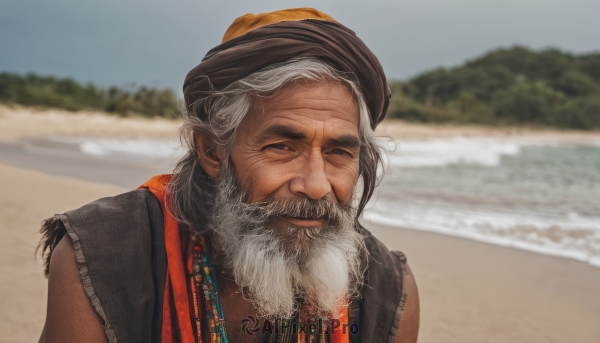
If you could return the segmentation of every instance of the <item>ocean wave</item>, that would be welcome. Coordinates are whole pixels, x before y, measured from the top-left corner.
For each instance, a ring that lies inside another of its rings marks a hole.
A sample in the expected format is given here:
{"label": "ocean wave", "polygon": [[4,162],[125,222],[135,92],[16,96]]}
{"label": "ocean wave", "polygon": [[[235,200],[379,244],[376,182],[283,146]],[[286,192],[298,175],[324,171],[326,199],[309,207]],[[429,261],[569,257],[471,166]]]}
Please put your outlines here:
{"label": "ocean wave", "polygon": [[598,226],[598,219],[575,222],[568,222],[546,221],[541,218],[513,217],[504,216],[498,213],[468,213],[457,211],[444,211],[436,208],[408,209],[402,213],[390,211],[390,206],[375,206],[377,208],[365,211],[364,219],[372,222],[395,227],[440,233],[447,235],[544,254],[573,259],[600,267],[600,230]]}
{"label": "ocean wave", "polygon": [[387,146],[391,151],[387,157],[387,162],[394,166],[407,168],[426,167],[439,167],[454,164],[472,164],[486,166],[497,166],[500,162],[501,157],[505,155],[517,155],[521,150],[522,143],[502,141],[491,139],[474,139],[457,137],[450,139],[439,139],[428,141],[399,141]]}
{"label": "ocean wave", "polygon": [[79,142],[78,143],[80,151],[85,154],[97,156],[103,156],[107,157],[113,155],[130,155],[144,157],[154,159],[167,159],[178,153],[177,141],[169,140],[131,139],[96,138],[89,138]]}
{"label": "ocean wave", "polygon": [[467,164],[487,166],[497,166],[500,162],[501,157],[507,155],[517,155],[521,152],[522,143],[504,141],[492,139],[454,137],[449,139],[439,139],[428,141],[398,141],[386,144],[390,152],[386,157],[386,162],[395,167],[407,168],[426,167],[438,167],[456,164]]}

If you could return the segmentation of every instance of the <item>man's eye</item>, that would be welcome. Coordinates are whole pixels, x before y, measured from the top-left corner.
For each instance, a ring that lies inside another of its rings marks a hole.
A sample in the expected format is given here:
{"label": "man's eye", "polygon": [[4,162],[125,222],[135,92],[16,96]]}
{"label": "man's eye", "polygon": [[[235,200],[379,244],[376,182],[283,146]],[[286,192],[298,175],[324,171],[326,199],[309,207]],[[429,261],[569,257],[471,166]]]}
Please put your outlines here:
{"label": "man's eye", "polygon": [[268,148],[272,148],[278,150],[289,150],[289,147],[282,143],[275,143],[277,144],[272,144],[268,146]]}
{"label": "man's eye", "polygon": [[334,149],[330,151],[332,152],[330,153],[337,155],[345,155],[352,156],[351,154],[346,151],[342,149]]}

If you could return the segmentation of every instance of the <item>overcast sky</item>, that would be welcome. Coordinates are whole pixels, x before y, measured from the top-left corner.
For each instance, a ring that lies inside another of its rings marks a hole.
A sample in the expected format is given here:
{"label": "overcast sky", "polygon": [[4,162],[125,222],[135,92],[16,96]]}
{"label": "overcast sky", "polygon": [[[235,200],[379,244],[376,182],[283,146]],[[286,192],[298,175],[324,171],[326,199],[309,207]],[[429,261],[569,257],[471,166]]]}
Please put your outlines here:
{"label": "overcast sky", "polygon": [[556,47],[576,53],[600,51],[600,0],[335,0],[329,1],[251,0],[97,0],[0,0],[0,71],[35,72],[48,75],[69,76],[81,81],[91,81],[101,85],[124,85],[131,82],[180,90],[185,73],[198,63],[209,49],[219,44],[225,30],[235,18],[248,12],[259,13],[283,8],[308,6],[320,9],[355,31],[377,55],[390,79],[404,79],[434,67],[458,65],[491,49],[519,44],[535,48]]}

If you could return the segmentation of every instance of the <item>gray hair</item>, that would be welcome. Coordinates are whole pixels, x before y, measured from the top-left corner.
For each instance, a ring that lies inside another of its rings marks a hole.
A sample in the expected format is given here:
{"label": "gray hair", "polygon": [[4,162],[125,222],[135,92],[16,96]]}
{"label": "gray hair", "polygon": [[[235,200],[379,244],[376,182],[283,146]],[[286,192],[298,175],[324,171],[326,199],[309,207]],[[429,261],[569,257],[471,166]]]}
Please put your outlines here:
{"label": "gray hair", "polygon": [[[224,161],[229,161],[229,154],[236,136],[237,129],[252,105],[252,98],[256,96],[271,96],[285,86],[303,81],[335,82],[349,87],[356,98],[359,112],[359,131],[361,142],[359,161],[360,174],[362,178],[362,196],[358,206],[357,220],[382,176],[377,174],[378,167],[381,163],[381,152],[370,124],[370,114],[359,86],[327,63],[316,59],[299,58],[274,64],[233,83],[222,90],[215,91],[191,105],[185,104],[181,107],[184,123],[181,129],[181,139],[188,152],[176,165],[170,187],[172,198],[170,211],[182,223],[198,231],[206,231],[205,222],[211,215],[215,192],[215,181],[205,173],[198,160],[194,138],[194,134],[203,134],[212,136],[215,145],[223,146],[225,154]],[[200,120],[196,113],[198,109],[203,109],[208,115],[208,121]]]}

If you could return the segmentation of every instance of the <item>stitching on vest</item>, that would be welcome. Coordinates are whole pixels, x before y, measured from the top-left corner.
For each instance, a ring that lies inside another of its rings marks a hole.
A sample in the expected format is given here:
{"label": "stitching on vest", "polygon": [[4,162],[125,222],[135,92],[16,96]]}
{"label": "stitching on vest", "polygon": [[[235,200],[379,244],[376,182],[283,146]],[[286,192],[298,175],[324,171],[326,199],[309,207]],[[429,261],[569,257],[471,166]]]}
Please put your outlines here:
{"label": "stitching on vest", "polygon": [[400,303],[398,304],[388,339],[388,343],[393,343],[398,333],[400,327],[401,317],[402,313],[404,312],[407,295],[404,285],[406,278],[406,257],[403,252],[397,251],[391,251],[392,255],[396,256],[400,260],[400,264],[402,276],[402,281],[401,290],[402,294],[400,299]]}

